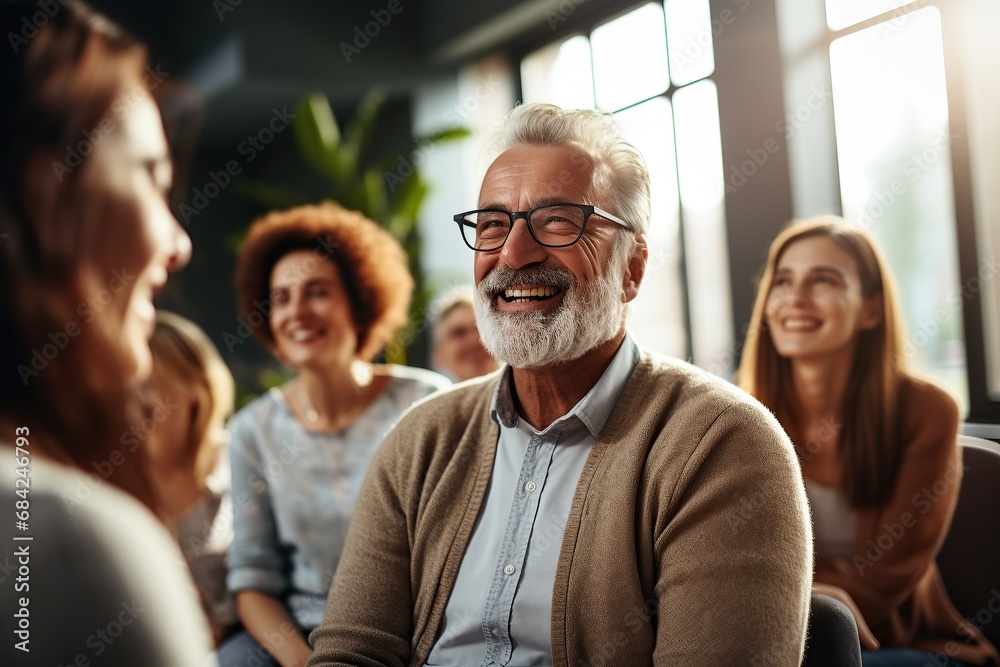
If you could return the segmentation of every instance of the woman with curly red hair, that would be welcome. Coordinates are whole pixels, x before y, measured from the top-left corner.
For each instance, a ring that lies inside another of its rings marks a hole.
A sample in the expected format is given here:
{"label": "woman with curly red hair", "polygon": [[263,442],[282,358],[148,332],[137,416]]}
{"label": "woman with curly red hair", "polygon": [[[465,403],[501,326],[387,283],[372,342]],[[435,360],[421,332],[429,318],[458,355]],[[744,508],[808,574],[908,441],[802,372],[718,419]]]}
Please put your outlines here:
{"label": "woman with curly red hair", "polygon": [[[816,553],[813,592],[840,600],[854,615],[862,648],[861,659],[865,667],[998,664],[997,651],[982,634],[958,614],[950,602],[934,560],[947,533],[959,488],[962,461],[956,440],[960,414],[955,402],[942,388],[907,369],[902,351],[902,327],[892,275],[872,237],[832,215],[792,224],[773,241],[756,300],[739,372],[740,386],[772,410],[795,444],[813,517]],[[882,544],[891,527],[892,547],[874,559],[869,550],[872,543]],[[935,504],[917,502],[923,488],[944,489]]]}
{"label": "woman with curly red hair", "polygon": [[254,333],[281,362],[298,372],[294,380],[265,394],[233,416],[230,449],[236,534],[230,551],[228,585],[236,595],[238,613],[247,631],[220,647],[221,665],[262,664],[303,665],[311,652],[303,634],[319,624],[362,479],[385,432],[412,403],[449,384],[444,377],[426,370],[370,363],[406,321],[413,284],[403,249],[387,232],[359,214],[330,203],[272,213],[254,224],[240,252],[236,278],[240,313],[249,322],[260,321]]}

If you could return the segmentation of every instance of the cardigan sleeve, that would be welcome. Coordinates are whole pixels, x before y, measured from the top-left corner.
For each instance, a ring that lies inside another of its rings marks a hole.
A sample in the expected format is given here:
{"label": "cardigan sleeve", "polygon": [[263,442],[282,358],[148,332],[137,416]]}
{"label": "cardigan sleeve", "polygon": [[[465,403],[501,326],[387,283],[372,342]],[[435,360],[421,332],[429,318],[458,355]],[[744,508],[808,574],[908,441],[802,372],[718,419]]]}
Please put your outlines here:
{"label": "cardigan sleeve", "polygon": [[306,667],[329,667],[342,665],[402,667],[409,662],[412,631],[412,606],[409,533],[402,501],[402,478],[396,465],[405,436],[398,426],[390,432],[376,453],[362,486],[339,565],[331,586],[322,623],[309,637],[314,652]]}
{"label": "cardigan sleeve", "polygon": [[655,586],[657,612],[654,664],[658,666],[777,665],[792,667],[800,664],[804,647],[811,586],[811,528],[800,470],[786,435],[770,414],[757,405],[739,402],[726,409],[713,422],[685,464],[679,481],[667,503],[672,515],[654,541],[658,571]]}
{"label": "cardigan sleeve", "polygon": [[931,565],[946,535],[957,498],[961,476],[961,454],[957,444],[959,414],[955,401],[941,389],[925,383],[911,383],[905,407],[903,435],[907,442],[893,492],[887,503],[875,510],[874,533],[858,544],[854,558],[817,558],[815,581],[841,587],[854,599],[869,625],[878,624],[913,593],[915,587]]}

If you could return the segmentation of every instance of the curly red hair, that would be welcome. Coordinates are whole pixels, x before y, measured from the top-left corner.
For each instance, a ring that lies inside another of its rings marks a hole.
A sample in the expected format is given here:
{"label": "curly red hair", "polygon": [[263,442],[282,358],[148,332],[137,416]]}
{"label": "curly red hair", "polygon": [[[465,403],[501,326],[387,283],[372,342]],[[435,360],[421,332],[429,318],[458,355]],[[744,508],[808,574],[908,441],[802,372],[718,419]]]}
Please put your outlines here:
{"label": "curly red hair", "polygon": [[[395,239],[377,224],[357,212],[348,210],[331,202],[269,213],[253,224],[245,241],[240,248],[235,276],[239,312],[245,318],[269,301],[270,277],[275,264],[288,253],[300,250],[312,250],[318,258],[329,259],[337,269],[350,299],[351,312],[358,337],[357,355],[364,360],[372,360],[407,321],[409,306],[414,286],[405,251]],[[254,329],[256,337],[271,349],[275,343],[269,321],[265,319],[262,325]]]}

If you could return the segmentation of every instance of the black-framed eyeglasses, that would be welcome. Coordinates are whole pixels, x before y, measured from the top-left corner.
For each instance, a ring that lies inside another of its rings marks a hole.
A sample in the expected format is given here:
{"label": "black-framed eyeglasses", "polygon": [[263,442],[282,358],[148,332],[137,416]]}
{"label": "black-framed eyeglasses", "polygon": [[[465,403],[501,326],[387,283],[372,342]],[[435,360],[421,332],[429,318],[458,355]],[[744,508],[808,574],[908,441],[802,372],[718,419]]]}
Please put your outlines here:
{"label": "black-framed eyeglasses", "polygon": [[534,207],[527,211],[511,212],[501,209],[480,209],[457,214],[453,216],[461,231],[466,245],[474,251],[486,252],[497,250],[504,245],[516,220],[521,217],[526,221],[529,232],[536,242],[542,246],[556,248],[571,246],[581,238],[592,215],[596,215],[629,229],[625,221],[599,208],[588,205],[568,203],[553,203]]}

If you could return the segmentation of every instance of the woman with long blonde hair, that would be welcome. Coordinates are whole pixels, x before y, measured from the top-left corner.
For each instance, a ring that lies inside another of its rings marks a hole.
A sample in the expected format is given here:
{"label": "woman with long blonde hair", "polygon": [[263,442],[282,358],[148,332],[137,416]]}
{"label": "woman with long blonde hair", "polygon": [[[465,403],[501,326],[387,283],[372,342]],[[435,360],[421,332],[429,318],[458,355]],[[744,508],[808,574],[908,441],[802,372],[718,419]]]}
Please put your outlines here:
{"label": "woman with long blonde hair", "polygon": [[[942,388],[907,369],[902,351],[902,327],[895,287],[886,262],[871,235],[832,215],[790,224],[772,243],[755,304],[739,371],[739,384],[773,411],[795,444],[813,514],[816,558],[813,591],[841,601],[855,614],[865,667],[896,665],[978,665],[998,663],[997,652],[982,634],[960,616],[949,601],[934,560],[947,532],[959,489],[962,457],[956,441],[960,413],[955,402]],[[944,489],[933,502],[917,502],[924,488]]]}
{"label": "woman with long blonde hair", "polygon": [[228,458],[224,456],[228,437],[224,424],[233,411],[235,387],[232,375],[208,336],[194,323],[174,313],[158,312],[155,330],[150,341],[153,358],[151,385],[154,400],[165,414],[148,436],[148,452],[151,460],[152,480],[165,515],[171,525],[199,592],[216,643],[233,634],[238,627],[234,598],[226,588],[227,561],[226,554],[233,537],[233,516]]}

